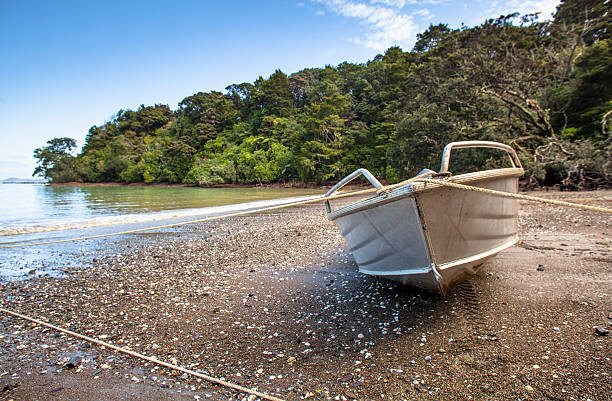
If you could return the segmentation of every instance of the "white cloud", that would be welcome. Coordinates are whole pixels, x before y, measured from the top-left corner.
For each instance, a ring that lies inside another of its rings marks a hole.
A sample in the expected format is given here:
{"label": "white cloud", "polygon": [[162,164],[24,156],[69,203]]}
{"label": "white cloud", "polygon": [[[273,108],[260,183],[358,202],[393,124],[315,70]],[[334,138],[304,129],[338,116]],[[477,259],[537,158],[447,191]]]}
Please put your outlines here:
{"label": "white cloud", "polygon": [[[354,20],[360,25],[364,27],[363,34],[347,39],[352,43],[382,51],[395,44],[406,50],[412,48],[416,39],[416,35],[419,31],[419,22],[430,21],[437,16],[429,9],[422,6],[426,4],[437,4],[445,2],[445,0],[310,0],[313,2],[323,5],[328,13],[333,13]],[[480,24],[485,20],[518,11],[521,15],[539,12],[541,20],[549,19],[561,0],[482,0],[479,5],[486,4],[487,9],[483,7],[479,17],[472,19],[471,23]],[[475,4],[471,3],[457,2],[456,6],[471,9],[475,8]]]}
{"label": "white cloud", "polygon": [[405,0],[371,0],[370,3],[373,4],[382,4],[398,8],[402,8],[409,2]]}
{"label": "white cloud", "polygon": [[401,8],[407,5],[430,4],[438,4],[446,0],[370,0],[370,4],[381,4],[392,7]]}
{"label": "white cloud", "polygon": [[305,3],[303,2],[299,2],[295,5],[298,7],[305,7]]}
{"label": "white cloud", "polygon": [[321,10],[317,10],[315,14],[318,16],[324,16],[325,14],[325,12]]}
{"label": "white cloud", "polygon": [[425,19],[432,19],[433,17],[433,15],[428,9],[424,8],[414,12],[414,15]]}
{"label": "white cloud", "polygon": [[375,4],[380,3],[396,7],[402,6],[407,2],[400,0],[375,0],[369,4],[352,0],[313,0],[326,6],[329,11],[345,17],[354,19],[367,28],[363,38],[349,38],[350,42],[372,48],[378,51],[382,51],[393,45],[397,45],[405,49],[411,48],[414,43],[418,27],[413,20],[413,16],[385,6]]}
{"label": "white cloud", "polygon": [[513,12],[519,12],[521,15],[540,12],[540,20],[544,20],[551,19],[551,15],[556,11],[556,7],[561,2],[558,0],[507,0],[501,3],[492,2],[489,7],[485,12],[483,16],[484,19],[495,18],[501,15],[506,15]]}

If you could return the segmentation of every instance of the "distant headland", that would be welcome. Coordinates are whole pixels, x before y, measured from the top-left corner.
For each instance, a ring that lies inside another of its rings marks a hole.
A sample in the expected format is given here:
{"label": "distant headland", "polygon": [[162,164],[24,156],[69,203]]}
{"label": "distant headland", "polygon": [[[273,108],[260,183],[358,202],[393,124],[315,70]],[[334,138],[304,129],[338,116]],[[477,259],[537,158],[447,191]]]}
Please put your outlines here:
{"label": "distant headland", "polygon": [[12,177],[6,179],[0,180],[1,185],[2,184],[44,184],[48,183],[48,179],[34,178],[16,178]]}

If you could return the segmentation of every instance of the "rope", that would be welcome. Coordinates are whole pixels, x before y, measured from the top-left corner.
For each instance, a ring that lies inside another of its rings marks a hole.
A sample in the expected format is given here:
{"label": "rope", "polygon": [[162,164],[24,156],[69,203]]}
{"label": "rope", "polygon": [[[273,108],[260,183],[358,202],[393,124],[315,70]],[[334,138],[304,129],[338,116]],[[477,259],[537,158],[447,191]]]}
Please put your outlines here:
{"label": "rope", "polygon": [[0,311],[13,316],[53,329],[64,333],[114,350],[161,366],[195,376],[216,384],[236,390],[243,393],[251,394],[266,400],[275,401],[284,401],[280,398],[270,395],[217,378],[188,369],[169,363],[160,360],[154,357],[150,357],[130,350],[113,345],[104,341],[83,335],[75,332],[10,310],[0,307]]}
{"label": "rope", "polygon": [[437,184],[444,186],[485,193],[495,196],[538,202],[573,208],[606,213],[612,213],[612,209],[585,205],[530,196],[486,189],[442,180],[434,180],[426,177],[436,172],[427,172],[423,174],[401,182],[396,184],[389,185],[379,189],[374,188],[335,195],[328,197],[320,197],[313,199],[257,209],[198,219],[189,221],[156,226],[138,229],[103,234],[66,239],[33,243],[0,246],[0,248],[14,248],[44,245],[93,239],[148,231],[174,227],[235,217],[264,212],[336,199],[354,196],[376,192],[379,194],[414,182],[419,182]]}
{"label": "rope", "polygon": [[427,178],[424,178],[419,181],[426,183],[429,183],[454,188],[484,193],[499,197],[510,198],[522,200],[531,201],[573,208],[612,214],[612,209],[608,208],[585,205],[557,200],[535,197],[527,195],[504,192],[461,184],[440,180],[435,180]]}
{"label": "rope", "polygon": [[424,173],[414,177],[398,183],[385,186],[377,191],[377,195],[378,194],[392,190],[413,182],[415,182],[432,175],[437,174],[436,172],[432,171],[428,171]]}

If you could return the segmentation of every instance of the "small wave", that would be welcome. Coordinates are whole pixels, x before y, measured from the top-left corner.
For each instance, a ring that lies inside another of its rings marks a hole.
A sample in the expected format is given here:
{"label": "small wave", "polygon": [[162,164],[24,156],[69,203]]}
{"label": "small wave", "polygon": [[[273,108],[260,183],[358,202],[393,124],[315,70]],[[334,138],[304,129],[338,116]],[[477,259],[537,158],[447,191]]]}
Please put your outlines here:
{"label": "small wave", "polygon": [[65,230],[82,229],[112,225],[137,223],[184,218],[189,217],[216,215],[236,212],[302,201],[316,198],[321,195],[313,195],[309,196],[287,198],[258,201],[220,206],[190,209],[181,209],[147,213],[114,215],[106,216],[98,216],[89,218],[56,220],[45,221],[27,225],[23,224],[17,227],[0,227],[0,236],[8,236]]}

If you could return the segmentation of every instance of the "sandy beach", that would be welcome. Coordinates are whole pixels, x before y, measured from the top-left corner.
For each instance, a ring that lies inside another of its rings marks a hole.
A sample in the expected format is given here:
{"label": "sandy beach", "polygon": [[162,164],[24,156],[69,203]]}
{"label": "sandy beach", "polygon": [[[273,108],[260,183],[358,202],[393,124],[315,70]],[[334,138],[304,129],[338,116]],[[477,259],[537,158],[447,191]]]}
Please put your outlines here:
{"label": "sandy beach", "polygon": [[[612,328],[612,217],[605,214],[520,202],[520,243],[483,265],[480,273],[443,297],[361,274],[337,230],[325,216],[322,204],[114,239],[114,253],[97,255],[82,263],[64,268],[64,277],[34,277],[23,281],[0,281],[1,306],[148,355],[289,400],[392,400],[505,399],[609,400],[612,389],[612,335],[605,333]],[[249,396],[97,346],[4,314],[0,316],[0,399],[27,400],[255,400]],[[612,208],[612,191],[588,192],[538,192],[533,195]]]}

